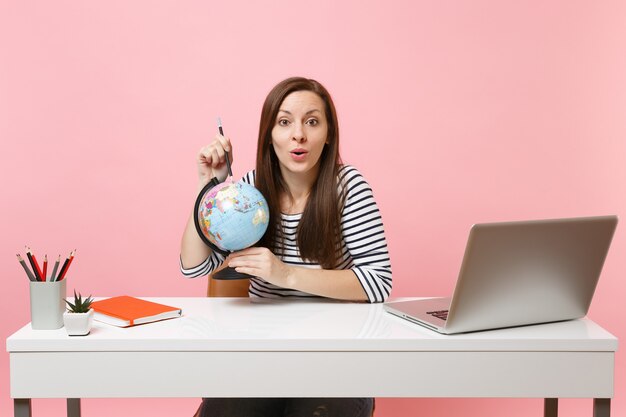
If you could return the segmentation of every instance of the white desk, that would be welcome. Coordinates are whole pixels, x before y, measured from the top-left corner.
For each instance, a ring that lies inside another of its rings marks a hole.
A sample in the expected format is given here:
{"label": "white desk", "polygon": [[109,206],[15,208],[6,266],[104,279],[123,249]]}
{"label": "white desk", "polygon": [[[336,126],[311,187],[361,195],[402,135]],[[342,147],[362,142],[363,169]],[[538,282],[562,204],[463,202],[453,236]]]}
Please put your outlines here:
{"label": "white desk", "polygon": [[[594,416],[608,417],[613,394],[614,356],[618,343],[616,338],[588,319],[543,325],[451,336],[443,336],[386,313],[380,304],[373,305],[327,301],[257,301],[245,298],[155,298],[151,300],[183,308],[183,318],[124,329],[97,323],[87,337],[68,337],[64,329],[34,332],[28,324],[7,339],[7,349],[10,354],[10,384],[16,417],[31,416],[31,398],[68,398],[68,415],[80,416],[80,398],[129,397],[505,397],[545,398],[544,411],[545,416],[557,416],[558,398],[594,398]],[[90,369],[93,380],[79,384],[67,376],[73,369]]]}

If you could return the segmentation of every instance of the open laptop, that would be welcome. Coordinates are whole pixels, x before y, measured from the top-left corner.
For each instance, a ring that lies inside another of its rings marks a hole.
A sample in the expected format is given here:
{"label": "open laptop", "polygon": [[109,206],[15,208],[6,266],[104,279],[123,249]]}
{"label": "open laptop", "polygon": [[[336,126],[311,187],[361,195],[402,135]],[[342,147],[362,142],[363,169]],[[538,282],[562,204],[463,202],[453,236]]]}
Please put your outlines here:
{"label": "open laptop", "polygon": [[471,228],[457,283],[452,297],[392,302],[384,303],[384,309],[388,312],[441,333],[450,334],[568,320],[582,317],[587,314],[618,220],[616,216],[577,218],[477,224]]}

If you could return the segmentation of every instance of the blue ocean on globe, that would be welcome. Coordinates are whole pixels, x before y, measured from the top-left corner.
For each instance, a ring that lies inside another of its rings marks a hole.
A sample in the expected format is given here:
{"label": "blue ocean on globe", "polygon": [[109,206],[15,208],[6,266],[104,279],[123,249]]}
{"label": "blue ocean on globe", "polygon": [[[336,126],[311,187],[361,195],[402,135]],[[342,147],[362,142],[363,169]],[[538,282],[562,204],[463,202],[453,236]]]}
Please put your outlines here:
{"label": "blue ocean on globe", "polygon": [[219,184],[208,191],[201,201],[198,213],[198,220],[203,233],[207,239],[221,250],[233,252],[244,249],[257,243],[263,236],[268,226],[269,220],[269,212],[267,202],[261,193],[253,186],[243,182],[227,183]]}

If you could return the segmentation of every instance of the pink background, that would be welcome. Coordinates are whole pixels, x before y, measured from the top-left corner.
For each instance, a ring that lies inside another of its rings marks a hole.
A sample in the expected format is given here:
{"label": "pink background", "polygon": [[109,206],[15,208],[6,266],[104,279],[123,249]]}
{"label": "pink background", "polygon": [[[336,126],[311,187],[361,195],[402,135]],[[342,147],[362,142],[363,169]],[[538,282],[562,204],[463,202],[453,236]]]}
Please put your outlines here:
{"label": "pink background", "polygon": [[[287,76],[302,75],[318,79],[329,88],[338,105],[344,161],[357,166],[371,182],[385,221],[394,272],[394,296],[442,296],[452,291],[470,225],[476,222],[612,214],[626,218],[626,3],[618,1],[396,1],[294,2],[38,1],[1,1],[0,8],[0,177],[2,182],[0,264],[3,283],[0,329],[5,338],[29,321],[28,284],[15,256],[28,243],[40,257],[79,251],[68,276],[68,289],[98,295],[203,296],[206,280],[184,280],[178,273],[178,242],[195,198],[195,154],[216,132],[215,116],[220,115],[235,147],[234,172],[239,176],[252,167],[261,104],[270,87]],[[541,415],[542,401],[536,399],[381,399],[376,416]],[[624,284],[626,234],[622,223],[617,231],[589,316],[618,337],[626,338]],[[83,400],[84,416],[130,415],[134,412],[159,416],[192,415],[198,399],[154,399]],[[612,415],[625,415],[626,354],[622,348],[616,356],[616,392]],[[12,415],[7,353],[0,359],[0,415]],[[591,400],[569,399],[561,402],[562,416],[590,416]],[[62,415],[65,403],[60,400],[35,400],[35,415]]]}

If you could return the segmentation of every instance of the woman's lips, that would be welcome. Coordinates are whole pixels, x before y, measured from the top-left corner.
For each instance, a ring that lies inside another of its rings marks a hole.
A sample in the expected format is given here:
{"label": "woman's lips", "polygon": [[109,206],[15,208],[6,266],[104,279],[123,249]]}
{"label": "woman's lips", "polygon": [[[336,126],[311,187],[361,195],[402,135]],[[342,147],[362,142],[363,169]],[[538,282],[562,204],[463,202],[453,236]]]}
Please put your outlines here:
{"label": "woman's lips", "polygon": [[291,151],[290,154],[293,160],[298,161],[303,161],[306,157],[308,153],[306,150],[298,148]]}

